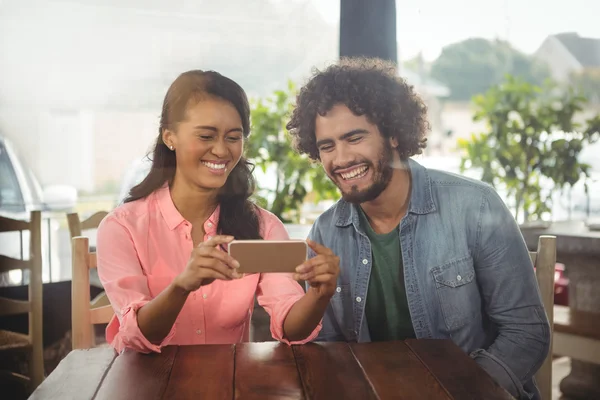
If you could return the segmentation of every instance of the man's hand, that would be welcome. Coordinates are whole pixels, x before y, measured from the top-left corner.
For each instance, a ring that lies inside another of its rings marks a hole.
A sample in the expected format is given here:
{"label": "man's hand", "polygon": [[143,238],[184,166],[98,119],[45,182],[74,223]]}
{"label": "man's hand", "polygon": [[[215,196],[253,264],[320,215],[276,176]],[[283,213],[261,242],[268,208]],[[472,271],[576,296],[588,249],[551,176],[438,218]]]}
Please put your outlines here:
{"label": "man's hand", "polygon": [[307,243],[316,254],[316,256],[308,260],[304,263],[296,268],[295,280],[306,280],[310,285],[310,289],[312,289],[318,297],[329,299],[334,295],[340,270],[339,267],[339,258],[328,248],[311,240],[307,240]]}

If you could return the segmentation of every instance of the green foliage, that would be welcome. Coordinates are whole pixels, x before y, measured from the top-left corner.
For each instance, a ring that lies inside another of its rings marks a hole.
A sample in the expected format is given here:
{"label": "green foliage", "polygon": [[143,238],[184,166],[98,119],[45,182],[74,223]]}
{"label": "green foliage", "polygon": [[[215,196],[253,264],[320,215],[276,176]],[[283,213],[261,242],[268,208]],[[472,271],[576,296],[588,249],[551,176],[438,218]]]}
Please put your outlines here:
{"label": "green foliage", "polygon": [[[471,139],[460,141],[458,147],[465,151],[461,163],[461,170],[474,167],[482,170],[482,180],[506,191],[507,200],[512,199],[515,216],[518,220],[527,221],[542,219],[543,214],[550,211],[552,194],[556,191],[571,187],[580,180],[588,177],[589,165],[578,162],[579,154],[585,145],[597,141],[600,135],[600,115],[588,120],[583,125],[578,122],[578,114],[586,104],[586,99],[572,91],[564,92],[558,91],[555,86],[548,84],[543,87],[535,86],[508,75],[505,82],[490,89],[483,95],[476,96],[473,101],[476,109],[474,121],[486,121],[488,128],[486,132],[472,135]],[[542,190],[543,180],[551,183],[549,190]]]}
{"label": "green foliage", "polygon": [[256,197],[258,204],[272,212],[285,222],[297,222],[301,206],[309,194],[314,201],[337,198],[337,189],[325,174],[323,168],[310,160],[307,156],[299,154],[293,150],[291,138],[285,127],[292,109],[296,91],[294,85],[290,82],[287,89],[275,91],[272,95],[265,98],[253,100],[251,104],[251,115],[252,131],[246,147],[246,155],[252,161],[265,173],[273,174],[275,178],[275,188],[270,188],[263,182],[258,182],[259,190]]}
{"label": "green foliage", "polygon": [[450,99],[457,100],[470,100],[474,95],[484,93],[492,86],[502,82],[506,73],[521,78],[529,83],[540,84],[550,75],[547,66],[535,61],[530,57],[511,47],[508,42],[498,40],[492,41],[481,38],[471,38],[444,47],[441,54],[432,64],[431,76],[448,86],[451,92]]}

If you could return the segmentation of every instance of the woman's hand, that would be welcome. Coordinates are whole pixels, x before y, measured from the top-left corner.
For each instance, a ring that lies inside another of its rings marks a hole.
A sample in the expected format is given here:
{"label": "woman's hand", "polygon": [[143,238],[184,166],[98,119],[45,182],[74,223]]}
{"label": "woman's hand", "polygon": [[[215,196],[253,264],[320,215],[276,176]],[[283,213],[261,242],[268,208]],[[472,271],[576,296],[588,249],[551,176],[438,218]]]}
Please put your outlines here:
{"label": "woman's hand", "polygon": [[296,272],[295,279],[300,280],[305,280],[310,284],[310,288],[321,298],[330,298],[334,295],[340,270],[339,267],[339,258],[328,248],[311,240],[307,240],[307,243],[316,254],[316,256],[308,260],[300,266],[296,268]]}
{"label": "woman's hand", "polygon": [[230,236],[217,235],[202,243],[193,249],[185,270],[175,278],[174,284],[185,291],[190,292],[197,290],[201,286],[211,284],[215,279],[228,280],[241,278],[241,274],[236,273],[239,267],[239,263],[228,254],[218,249],[218,246],[230,243],[234,238]]}

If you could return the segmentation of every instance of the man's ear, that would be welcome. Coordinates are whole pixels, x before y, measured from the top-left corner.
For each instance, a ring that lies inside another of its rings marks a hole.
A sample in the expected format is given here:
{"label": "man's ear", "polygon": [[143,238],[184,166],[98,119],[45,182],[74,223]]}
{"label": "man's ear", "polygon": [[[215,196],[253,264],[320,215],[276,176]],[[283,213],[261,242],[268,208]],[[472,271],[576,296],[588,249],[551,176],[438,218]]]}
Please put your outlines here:
{"label": "man's ear", "polygon": [[389,137],[389,142],[392,148],[396,149],[398,146],[398,141],[395,137],[391,137],[390,139]]}

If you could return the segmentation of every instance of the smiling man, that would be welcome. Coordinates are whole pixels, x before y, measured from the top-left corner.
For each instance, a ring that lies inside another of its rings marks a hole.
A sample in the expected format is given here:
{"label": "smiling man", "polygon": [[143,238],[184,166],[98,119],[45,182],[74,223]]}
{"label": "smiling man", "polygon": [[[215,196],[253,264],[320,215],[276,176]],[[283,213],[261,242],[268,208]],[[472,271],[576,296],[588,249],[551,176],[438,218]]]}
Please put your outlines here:
{"label": "smiling man", "polygon": [[484,183],[441,171],[426,169],[410,158],[425,148],[428,128],[425,105],[412,88],[396,76],[394,65],[377,60],[347,59],[314,75],[299,93],[296,107],[288,126],[298,150],[321,162],[328,176],[340,188],[342,199],[317,219],[310,233],[310,239],[323,244],[339,256],[341,272],[337,288],[326,313],[318,341],[380,341],[419,338],[451,339],[466,352],[501,385],[518,398],[540,398],[533,377],[549,351],[549,326],[541,301],[529,254],[516,222],[496,192]]}

